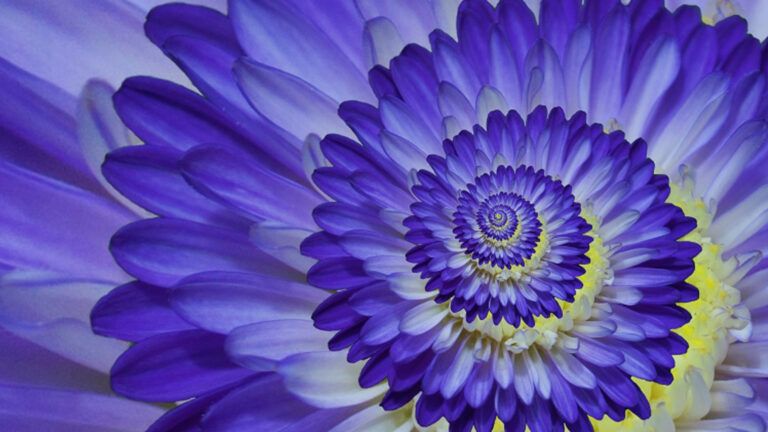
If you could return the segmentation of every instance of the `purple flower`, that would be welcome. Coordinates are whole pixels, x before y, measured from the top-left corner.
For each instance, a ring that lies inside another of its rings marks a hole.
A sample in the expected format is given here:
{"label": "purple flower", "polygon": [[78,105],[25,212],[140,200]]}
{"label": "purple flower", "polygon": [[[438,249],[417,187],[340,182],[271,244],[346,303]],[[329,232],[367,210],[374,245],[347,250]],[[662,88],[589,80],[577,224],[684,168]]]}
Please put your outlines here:
{"label": "purple flower", "polygon": [[[328,345],[332,351],[348,348],[348,361],[367,360],[358,382],[368,388],[386,379],[389,387],[380,404],[386,409],[398,409],[419,395],[415,418],[425,427],[443,417],[459,430],[491,430],[498,417],[508,430],[549,430],[556,424],[574,430],[591,430],[589,417],[623,420],[626,408],[645,420],[651,413],[648,401],[631,377],[669,385],[674,356],[686,352],[686,341],[671,331],[689,322],[690,314],[678,304],[698,298],[697,289],[684,281],[692,274],[699,245],[678,240],[696,227],[696,221],[665,200],[670,194],[667,177],[655,175],[643,141],[628,144],[620,134],[605,135],[600,125],[587,126],[583,114],[566,121],[561,110],[535,109],[525,121],[514,111],[506,116],[497,111],[490,114],[486,128],[462,133],[443,144],[445,157],[429,156],[428,165],[416,172],[410,200],[403,180],[416,160],[396,160],[400,167],[377,166],[374,150],[332,134],[320,144],[333,166],[315,171],[316,184],[336,202],[320,205],[313,215],[323,231],[303,241],[303,253],[319,260],[308,272],[308,282],[321,289],[338,289],[316,309],[313,317],[316,328],[338,332]],[[520,216],[520,224],[499,240],[467,215],[490,223],[501,220],[503,212]],[[349,179],[357,194],[349,194],[319,180],[324,175]],[[380,214],[403,214],[401,230]],[[386,173],[402,169],[402,181],[390,179]],[[494,249],[493,260],[476,253]],[[609,267],[598,262],[605,254],[612,259]],[[592,228],[583,218],[600,222]],[[582,280],[598,279],[585,288]],[[544,173],[558,173],[558,181]],[[516,248],[529,249],[521,257]]]}
{"label": "purple flower", "polygon": [[400,8],[389,2],[325,3],[232,0],[227,17],[210,9],[176,4],[153,9],[146,24],[147,36],[181,67],[200,93],[154,77],[131,77],[113,97],[122,121],[146,144],[112,150],[101,168],[105,177],[124,196],[158,217],[127,224],[112,237],[111,251],[118,264],[136,280],[117,287],[93,308],[92,322],[95,332],[135,342],[112,367],[112,388],[127,397],[154,402],[188,401],[155,422],[150,431],[215,430],[442,430],[577,431],[602,430],[764,430],[766,411],[758,393],[768,372],[761,328],[765,305],[766,178],[762,167],[768,157],[763,49],[738,16],[707,26],[696,7],[666,11],[660,1],[544,1],[536,14],[521,0],[419,3]]}

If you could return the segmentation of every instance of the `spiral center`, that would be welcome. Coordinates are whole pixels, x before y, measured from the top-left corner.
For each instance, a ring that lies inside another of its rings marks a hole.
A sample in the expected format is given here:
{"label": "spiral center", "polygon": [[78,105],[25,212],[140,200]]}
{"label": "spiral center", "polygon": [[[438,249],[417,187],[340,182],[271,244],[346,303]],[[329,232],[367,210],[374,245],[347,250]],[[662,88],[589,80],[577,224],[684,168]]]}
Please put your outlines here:
{"label": "spiral center", "polygon": [[509,222],[515,226],[516,226],[517,222],[517,218],[514,212],[506,206],[501,206],[493,209],[493,216],[489,220],[493,227],[499,230],[503,229],[507,227],[507,222]]}
{"label": "spiral center", "polygon": [[[500,268],[508,268],[521,265],[534,254],[541,232],[541,224],[534,206],[518,194],[504,191],[496,193],[486,198],[481,202],[468,191],[464,191],[460,199],[461,203],[454,214],[455,234],[467,253],[481,265],[486,264]],[[476,225],[472,223],[470,216],[474,211]]]}
{"label": "spiral center", "polygon": [[[429,278],[426,290],[438,290],[437,302],[450,301],[454,314],[463,310],[468,322],[491,315],[497,324],[503,319],[516,326],[522,320],[531,326],[535,316],[562,315],[558,300],[570,302],[581,284],[577,277],[585,272],[582,265],[589,261],[585,256],[590,240],[585,234],[589,226],[580,215],[580,205],[576,203],[569,187],[528,166],[502,166],[491,172],[479,176],[457,193],[451,224],[453,237],[442,244],[456,255],[446,262],[433,261],[434,246],[418,245],[411,250],[408,257],[422,277]],[[438,233],[433,233],[428,242]]]}

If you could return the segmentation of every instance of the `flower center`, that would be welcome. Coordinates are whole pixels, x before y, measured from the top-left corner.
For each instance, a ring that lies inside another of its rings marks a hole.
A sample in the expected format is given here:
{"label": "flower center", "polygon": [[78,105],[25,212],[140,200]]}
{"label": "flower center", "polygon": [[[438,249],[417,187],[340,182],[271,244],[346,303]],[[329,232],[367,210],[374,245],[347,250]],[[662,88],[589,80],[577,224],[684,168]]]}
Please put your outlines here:
{"label": "flower center", "polygon": [[[489,314],[496,325],[503,320],[516,327],[522,322],[533,327],[537,316],[563,316],[559,300],[570,302],[582,284],[578,277],[584,273],[583,265],[590,261],[586,254],[592,237],[584,235],[590,227],[581,216],[581,206],[575,201],[570,188],[539,170],[523,165],[516,168],[505,166],[479,176],[458,193],[452,224],[453,238],[448,239],[448,248],[459,252],[448,262],[436,261],[429,251],[429,241],[416,245],[409,253],[409,261],[415,264],[414,271],[429,279],[426,290],[440,292],[435,299],[438,303],[450,301],[452,313],[463,312],[467,321],[484,320]],[[433,216],[417,204],[413,209],[417,218],[424,221]]]}
{"label": "flower center", "polygon": [[[520,266],[533,255],[541,233],[541,223],[538,219],[538,215],[533,205],[514,193],[501,192],[488,197],[477,208],[477,203],[470,192],[464,190],[460,199],[461,203],[454,214],[454,233],[468,254],[482,265],[487,263],[502,268],[510,268],[514,265]],[[471,214],[476,213],[475,224],[471,223]]]}

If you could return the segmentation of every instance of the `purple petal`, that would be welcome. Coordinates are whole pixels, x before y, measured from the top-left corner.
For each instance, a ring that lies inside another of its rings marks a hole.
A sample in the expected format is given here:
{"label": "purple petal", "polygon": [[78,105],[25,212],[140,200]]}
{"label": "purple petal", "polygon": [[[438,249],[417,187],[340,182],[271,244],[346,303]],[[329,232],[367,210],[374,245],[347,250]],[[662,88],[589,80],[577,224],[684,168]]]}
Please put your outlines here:
{"label": "purple petal", "polygon": [[245,159],[221,148],[202,146],[187,152],[182,163],[182,169],[188,181],[202,193],[230,207],[256,217],[282,222],[292,226],[304,228],[314,228],[311,216],[312,209],[321,202],[320,197],[315,191],[285,178],[276,173],[261,169],[258,165],[249,164]]}
{"label": "purple petal", "polygon": [[132,341],[138,341],[157,334],[194,329],[192,325],[182,319],[170,306],[168,299],[169,293],[166,289],[149,285],[138,281],[134,281],[116,288],[98,301],[91,313],[91,323],[94,333],[102,335]]}
{"label": "purple petal", "polygon": [[277,362],[292,355],[307,352],[318,352],[327,350],[327,346],[331,333],[323,332],[315,328],[312,321],[301,319],[282,319],[280,320],[259,322],[237,328],[228,335],[226,345],[227,352],[234,361],[253,370],[263,369],[268,370],[275,366]]}
{"label": "purple petal", "polygon": [[[0,56],[47,81],[74,95],[78,94],[87,81],[96,75],[116,87],[125,77],[138,74],[147,74],[183,82],[183,77],[144,36],[142,27],[145,12],[127,2],[114,0],[83,4],[74,9],[70,4],[21,2],[3,3],[0,7],[0,26],[5,29],[5,36],[0,43]],[[36,31],[30,32],[33,27]]]}
{"label": "purple petal", "polygon": [[182,220],[159,218],[144,220],[125,226],[112,237],[111,247],[115,260],[130,273],[143,281],[161,286],[170,286],[189,275],[209,270],[232,271],[250,271],[266,274],[291,274],[292,270],[256,249],[248,240],[247,234],[225,229]]}
{"label": "purple petal", "polygon": [[322,291],[296,281],[245,273],[210,272],[198,274],[181,280],[172,292],[171,301],[173,308],[187,320],[203,328],[219,333],[227,333],[240,326],[258,322],[280,319],[296,319],[309,318],[313,310],[325,299],[326,294]]}
{"label": "purple petal", "polygon": [[144,145],[122,148],[107,155],[102,168],[105,178],[122,194],[140,206],[157,215],[186,219],[197,222],[245,227],[247,221],[220,205],[203,196],[187,183],[182,174],[180,164],[183,153],[170,147]]}
{"label": "purple petal", "polygon": [[129,432],[146,428],[156,418],[162,414],[162,409],[155,406],[108,395],[84,392],[0,385],[0,403],[3,408],[0,414],[0,422],[6,430],[18,432],[35,432],[39,431],[56,432],[67,432],[75,430],[82,432]]}
{"label": "purple petal", "polygon": [[[107,240],[118,227],[132,221],[134,216],[124,208],[103,197],[4,163],[0,163],[0,191],[6,211],[0,213],[0,229],[4,233],[0,240],[0,261],[16,266],[47,269],[66,274],[78,274],[104,280],[120,281],[125,278],[124,273],[117,268],[105,248]],[[55,213],[51,214],[51,209],[56,209]]]}
{"label": "purple petal", "polygon": [[131,398],[157,402],[183,400],[247,377],[253,373],[234,364],[228,359],[224,350],[225,337],[200,330],[191,330],[180,332],[157,335],[139,342],[126,351],[115,363],[112,370],[112,387],[116,392]]}
{"label": "purple petal", "polygon": [[302,15],[301,9],[282,0],[270,2],[243,0],[230,1],[229,15],[241,44],[250,58],[301,78],[336,100],[355,100],[370,101],[372,95],[365,80],[365,76],[333,42],[329,37],[312,22]]}

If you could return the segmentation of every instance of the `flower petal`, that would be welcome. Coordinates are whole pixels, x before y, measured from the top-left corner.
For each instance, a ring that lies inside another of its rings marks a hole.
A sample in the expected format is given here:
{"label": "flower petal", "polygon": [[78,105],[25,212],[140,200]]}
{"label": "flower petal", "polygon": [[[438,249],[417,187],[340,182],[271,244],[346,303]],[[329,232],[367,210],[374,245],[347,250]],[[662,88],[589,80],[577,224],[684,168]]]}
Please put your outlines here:
{"label": "flower petal", "polygon": [[361,388],[357,381],[362,368],[361,364],[353,364],[347,363],[344,353],[338,352],[301,353],[290,357],[281,362],[278,367],[278,373],[284,378],[286,387],[291,392],[309,404],[322,408],[335,408],[356,405],[370,400],[382,394],[386,389],[386,384],[381,384],[365,389]]}
{"label": "flower petal", "polygon": [[225,337],[200,330],[181,331],[154,336],[139,342],[126,351],[115,363],[112,370],[112,386],[115,391],[131,398],[159,402],[166,401],[170,402],[187,399],[207,391],[247,377],[253,373],[234,364],[227,358],[224,349]]}
{"label": "flower petal", "polygon": [[310,317],[312,312],[326,297],[324,292],[299,282],[246,273],[209,272],[195,275],[181,280],[172,292],[170,300],[174,309],[186,319],[200,327],[219,333],[225,334],[240,326],[252,323],[277,319],[298,319]]}

